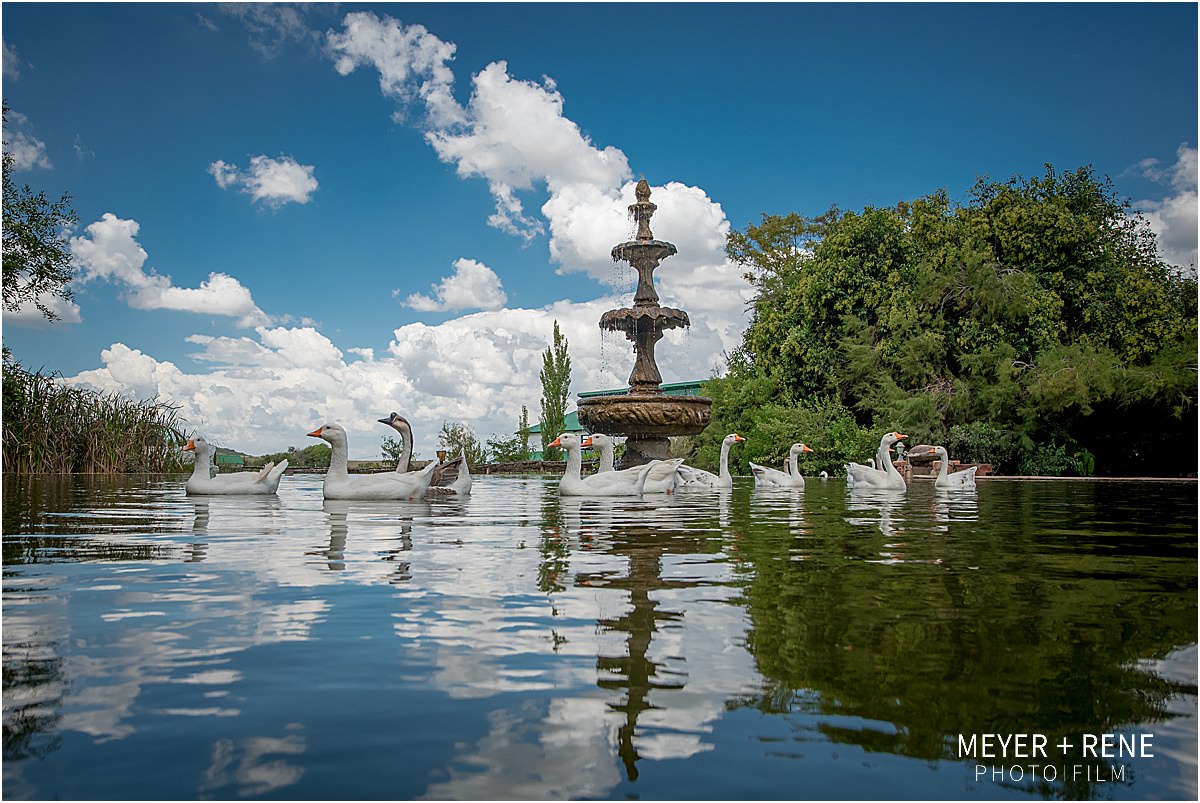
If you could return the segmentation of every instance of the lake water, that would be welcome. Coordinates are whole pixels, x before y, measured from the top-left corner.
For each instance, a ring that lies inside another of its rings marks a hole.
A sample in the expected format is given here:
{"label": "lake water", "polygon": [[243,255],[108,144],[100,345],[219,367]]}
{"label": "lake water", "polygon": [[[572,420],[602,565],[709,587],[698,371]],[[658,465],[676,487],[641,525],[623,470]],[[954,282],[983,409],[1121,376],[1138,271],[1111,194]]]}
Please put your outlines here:
{"label": "lake water", "polygon": [[[946,495],[919,481],[905,495],[849,496],[844,481],[811,479],[805,492],[758,492],[742,477],[730,493],[621,500],[563,499],[550,477],[479,477],[468,501],[324,502],[318,475],[285,476],[277,498],[188,498],[181,477],[5,478],[3,515],[4,798],[11,799],[796,799],[1009,798],[1196,799],[1197,492],[1195,483],[981,481],[977,494]],[[966,739],[1042,735],[1046,758],[964,756]],[[1147,745],[1135,755],[1084,754],[1085,742],[1115,743]]]}

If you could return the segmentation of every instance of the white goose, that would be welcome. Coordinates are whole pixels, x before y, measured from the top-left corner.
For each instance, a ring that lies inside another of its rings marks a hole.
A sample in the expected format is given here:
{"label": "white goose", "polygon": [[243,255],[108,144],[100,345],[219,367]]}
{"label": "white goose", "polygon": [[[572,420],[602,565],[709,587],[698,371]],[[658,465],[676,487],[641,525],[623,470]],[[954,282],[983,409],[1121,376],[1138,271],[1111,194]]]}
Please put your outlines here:
{"label": "white goose", "polygon": [[935,480],[935,489],[954,489],[973,490],[977,487],[975,482],[978,465],[950,473],[948,470],[949,458],[947,450],[941,446],[918,445],[909,450],[908,455],[912,457],[920,457],[935,453],[939,458],[940,463],[939,472]]}
{"label": "white goose", "polygon": [[[642,493],[673,493],[678,484],[678,474],[682,467],[672,467],[671,461],[652,461],[653,468],[647,476]],[[598,473],[612,472],[637,474],[642,467],[638,466],[618,471],[614,469],[614,447],[611,436],[601,433],[591,436],[580,445],[584,448],[594,446],[600,450]]]}
{"label": "white goose", "polygon": [[[214,450],[205,442],[203,451],[207,453],[205,458],[200,455],[201,449],[195,449],[195,439],[203,440],[202,436],[197,435],[197,437],[191,441],[195,455],[193,472],[193,476],[197,473],[210,477],[215,477],[220,473],[214,462]],[[198,471],[197,467],[207,462],[207,474],[205,475],[203,470]],[[185,445],[184,451],[189,451]]]}
{"label": "white goose", "polygon": [[847,465],[847,477],[849,486],[853,489],[881,489],[906,491],[907,487],[903,478],[895,468],[890,457],[890,448],[894,443],[909,436],[895,432],[889,432],[882,437],[877,455],[882,463],[882,469],[852,462]]}
{"label": "white goose", "polygon": [[288,460],[282,460],[278,466],[270,462],[257,472],[242,472],[231,474],[212,474],[213,460],[213,449],[202,436],[197,435],[184,446],[184,451],[194,451],[196,456],[192,475],[185,485],[185,490],[188,495],[263,495],[276,493],[282,476],[288,465]]}
{"label": "white goose", "polygon": [[800,454],[804,452],[813,452],[813,449],[802,443],[794,443],[789,450],[788,467],[787,472],[750,463],[755,482],[755,487],[804,488],[804,479],[799,470],[797,461]]}
{"label": "white goose", "polygon": [[599,473],[585,477],[581,477],[582,443],[578,435],[571,433],[564,433],[546,446],[563,448],[567,451],[566,469],[559,486],[560,494],[571,496],[638,496],[642,494],[646,479],[659,462],[672,464],[672,472],[683,460],[653,461],[637,468],[634,473],[613,471]]}
{"label": "white goose", "polygon": [[[470,494],[472,486],[472,479],[464,449],[459,457],[441,464],[435,469],[428,493],[432,495],[445,494],[456,494],[462,496]],[[395,469],[396,473],[408,473],[411,458],[413,438],[411,425],[404,417],[393,411],[388,418],[377,419],[379,422],[389,425],[401,435],[402,450]]]}
{"label": "white goose", "polygon": [[736,433],[731,433],[723,439],[720,453],[718,474],[684,465],[680,466],[678,473],[677,489],[688,490],[711,490],[733,488],[733,478],[728,466],[728,458],[731,447],[736,443],[743,442],[747,440]]}
{"label": "white goose", "polygon": [[422,497],[429,486],[434,470],[439,464],[434,461],[420,471],[405,473],[392,472],[351,476],[348,472],[348,438],[344,428],[334,423],[327,423],[307,435],[325,440],[332,446],[331,462],[323,483],[323,493],[325,499],[379,500],[412,499]]}

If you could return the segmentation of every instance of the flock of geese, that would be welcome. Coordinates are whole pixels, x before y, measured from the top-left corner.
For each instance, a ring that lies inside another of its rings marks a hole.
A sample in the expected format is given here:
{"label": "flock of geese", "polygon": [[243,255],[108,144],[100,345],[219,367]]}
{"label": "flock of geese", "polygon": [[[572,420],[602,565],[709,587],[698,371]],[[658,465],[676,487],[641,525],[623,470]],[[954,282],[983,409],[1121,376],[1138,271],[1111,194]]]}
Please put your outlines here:
{"label": "flock of geese", "polygon": [[[684,465],[683,458],[651,461],[644,465],[620,470],[614,469],[614,443],[607,434],[584,436],[565,432],[547,446],[562,448],[567,452],[566,469],[558,487],[562,496],[639,496],[643,494],[731,489],[734,481],[728,466],[730,447],[747,440],[734,432],[722,440],[718,474]],[[469,496],[473,484],[465,454],[446,464],[435,460],[418,471],[408,471],[412,452],[412,427],[404,417],[394,412],[379,421],[401,434],[402,450],[395,471],[352,476],[348,470],[348,436],[341,424],[327,423],[306,435],[327,441],[333,450],[323,485],[323,498],[338,500],[386,500],[413,499],[428,495]],[[190,495],[275,494],[289,461],[267,464],[258,472],[216,474],[212,447],[198,434],[183,449],[195,452],[195,466],[184,490]],[[869,465],[852,462],[846,465],[848,486],[852,490],[907,491],[907,484],[891,460],[891,446],[908,436],[894,431],[883,435],[876,455]],[[804,488],[804,478],[797,467],[800,454],[815,451],[801,442],[791,446],[785,471],[750,463],[756,488]],[[909,457],[935,455],[940,458],[940,468],[934,484],[937,489],[975,489],[976,466],[950,473],[947,449],[941,446],[920,445],[908,451]],[[594,475],[582,476],[582,449],[593,447],[600,451],[599,469]]]}
{"label": "flock of geese", "polygon": [[[330,465],[324,477],[323,494],[326,499],[343,500],[384,500],[413,499],[428,495],[470,495],[472,480],[464,454],[449,463],[434,460],[418,471],[408,471],[412,452],[412,428],[405,418],[394,412],[379,421],[395,429],[402,437],[402,450],[395,471],[362,475],[350,475],[348,468],[348,437],[345,429],[337,423],[327,423],[306,435],[327,441],[331,447]],[[269,463],[257,472],[217,474],[213,462],[213,448],[198,434],[185,445],[184,451],[194,451],[196,456],[192,474],[184,487],[188,495],[244,495],[275,494],[288,463],[286,459],[277,464]]]}

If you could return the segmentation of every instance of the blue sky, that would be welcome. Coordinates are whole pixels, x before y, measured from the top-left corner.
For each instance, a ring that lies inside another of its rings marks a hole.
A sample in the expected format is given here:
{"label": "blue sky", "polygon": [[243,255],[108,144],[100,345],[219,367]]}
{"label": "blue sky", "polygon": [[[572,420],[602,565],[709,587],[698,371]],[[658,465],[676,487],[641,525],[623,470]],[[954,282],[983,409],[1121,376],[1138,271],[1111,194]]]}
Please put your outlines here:
{"label": "blue sky", "polygon": [[750,288],[722,253],[724,235],[771,214],[887,206],[944,188],[960,201],[979,174],[998,179],[1091,165],[1151,219],[1167,262],[1194,265],[1196,245],[1197,11],[1195,4],[338,4],[3,4],[5,147],[19,159],[18,180],[55,196],[67,190],[80,219],[72,240],[79,277],[61,323],[45,327],[30,315],[4,314],[4,340],[25,365],[59,371],[73,383],[178,402],[189,425],[220,444],[255,453],[305,445],[304,433],[331,419],[347,425],[354,455],[375,453],[385,430],[374,420],[396,409],[414,421],[418,453],[431,455],[443,421],[468,422],[481,439],[514,430],[522,403],[538,416],[540,355],[557,319],[570,341],[575,392],[623,386],[634,359],[626,343],[598,332],[600,313],[630,303],[634,272],[607,259],[611,246],[629,237],[633,182],[644,175],[654,189],[654,233],[680,248],[655,274],[665,303],[688,310],[694,327],[667,336],[657,351],[665,381],[706,378],[740,340]]}

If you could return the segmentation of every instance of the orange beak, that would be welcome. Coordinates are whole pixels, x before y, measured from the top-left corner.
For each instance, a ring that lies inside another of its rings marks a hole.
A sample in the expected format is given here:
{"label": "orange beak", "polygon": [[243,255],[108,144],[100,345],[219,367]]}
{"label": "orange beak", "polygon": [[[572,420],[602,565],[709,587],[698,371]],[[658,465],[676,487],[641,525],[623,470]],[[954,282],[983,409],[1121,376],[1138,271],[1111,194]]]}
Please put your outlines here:
{"label": "orange beak", "polygon": [[307,436],[316,437],[320,437],[323,427],[320,427],[312,432],[307,433]]}
{"label": "orange beak", "polygon": [[557,438],[546,446],[549,448],[552,447],[561,447],[560,439]]}
{"label": "orange beak", "polygon": [[907,438],[908,436],[904,434],[897,433],[893,433],[898,440],[901,439]]}
{"label": "orange beak", "polygon": [[586,438],[581,444],[582,448],[587,448],[592,447],[593,441],[591,437]]}
{"label": "orange beak", "polygon": [[190,439],[187,443],[183,448],[184,451],[193,451],[195,448],[195,444],[194,439]]}
{"label": "orange beak", "polygon": [[745,438],[741,436],[734,432],[734,436],[735,442],[745,442],[746,440]]}
{"label": "orange beak", "polygon": [[802,444],[802,452],[813,452],[814,450],[806,445],[807,444]]}

